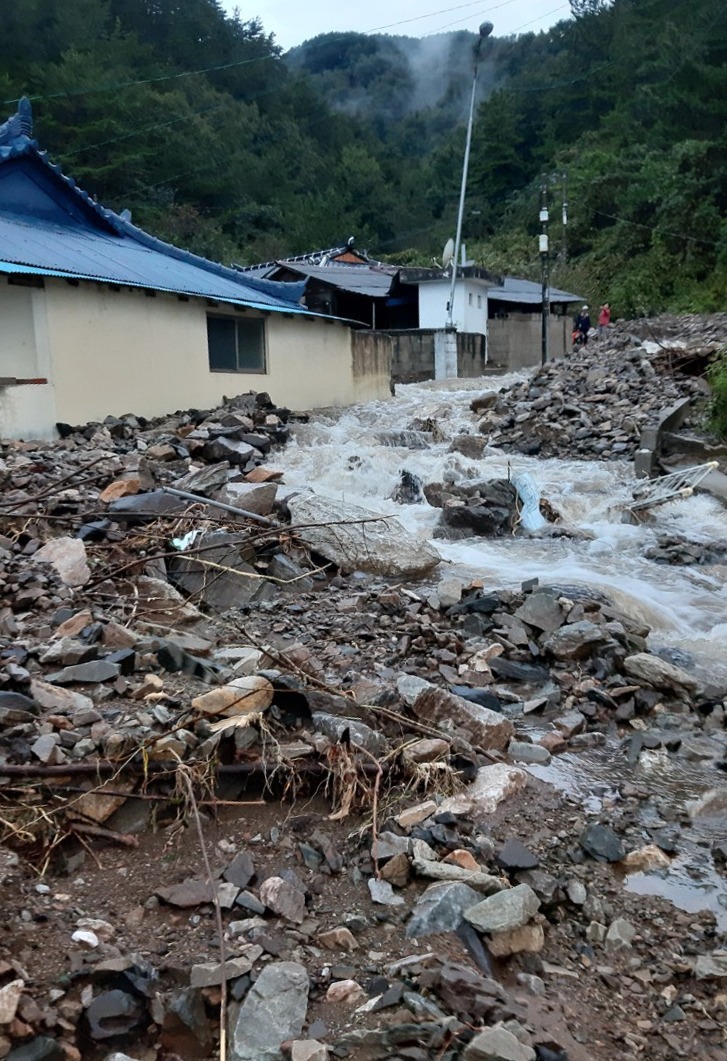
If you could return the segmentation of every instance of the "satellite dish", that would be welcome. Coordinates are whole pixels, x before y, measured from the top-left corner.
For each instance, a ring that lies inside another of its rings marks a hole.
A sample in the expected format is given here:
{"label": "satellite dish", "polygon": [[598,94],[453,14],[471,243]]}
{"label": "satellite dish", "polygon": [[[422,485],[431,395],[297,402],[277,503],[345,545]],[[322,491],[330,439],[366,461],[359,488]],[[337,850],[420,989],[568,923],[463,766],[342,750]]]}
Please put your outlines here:
{"label": "satellite dish", "polygon": [[452,261],[454,257],[454,241],[450,238],[445,245],[442,258],[443,264],[443,269],[447,269],[448,266]]}

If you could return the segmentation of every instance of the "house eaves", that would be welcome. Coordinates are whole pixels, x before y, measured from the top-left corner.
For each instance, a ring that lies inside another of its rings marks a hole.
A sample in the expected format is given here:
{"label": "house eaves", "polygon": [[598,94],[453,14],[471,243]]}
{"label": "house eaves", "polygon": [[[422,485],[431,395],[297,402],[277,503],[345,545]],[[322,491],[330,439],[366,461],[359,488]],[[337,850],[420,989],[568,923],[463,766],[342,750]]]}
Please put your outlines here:
{"label": "house eaves", "polygon": [[280,263],[280,268],[301,276],[308,280],[315,280],[349,293],[374,298],[387,298],[396,279],[396,270],[390,271],[365,265],[343,264],[323,266],[315,266],[284,261]]}
{"label": "house eaves", "polygon": [[[501,285],[488,291],[488,300],[515,304],[538,305],[542,304],[542,284],[516,277],[505,277]],[[567,292],[554,287],[549,287],[549,299],[551,303],[576,303],[582,301],[582,296]]]}

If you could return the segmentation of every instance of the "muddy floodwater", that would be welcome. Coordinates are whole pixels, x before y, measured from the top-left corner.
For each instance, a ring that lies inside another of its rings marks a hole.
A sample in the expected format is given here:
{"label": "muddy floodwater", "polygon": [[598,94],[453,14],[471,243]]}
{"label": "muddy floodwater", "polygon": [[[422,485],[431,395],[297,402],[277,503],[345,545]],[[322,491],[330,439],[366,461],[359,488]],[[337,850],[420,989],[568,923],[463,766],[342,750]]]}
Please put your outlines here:
{"label": "muddy floodwater", "polygon": [[[631,462],[544,460],[486,448],[482,460],[472,460],[449,448],[454,436],[477,432],[478,417],[469,410],[472,397],[516,383],[522,375],[399,386],[391,401],[371,403],[340,412],[320,413],[295,428],[291,442],[276,461],[285,471],[286,484],[365,507],[376,513],[396,515],[414,536],[432,540],[444,559],[436,578],[480,579],[493,588],[514,587],[535,576],[542,583],[583,584],[606,593],[621,610],[651,627],[650,647],[679,649],[703,681],[727,683],[727,570],[722,566],[668,566],[647,559],[644,552],[665,534],[681,534],[701,543],[727,538],[727,509],[706,493],[659,507],[650,521],[636,526],[621,519],[636,483]],[[607,810],[625,777],[648,793],[642,805],[644,829],[674,822],[680,826],[680,849],[667,871],[633,874],[623,882],[629,890],[666,897],[684,911],[712,910],[722,928],[727,928],[727,884],[715,869],[709,851],[710,841],[727,839],[727,803],[694,814],[693,805],[709,791],[726,789],[727,777],[711,763],[689,762],[665,752],[645,753],[633,765],[625,764],[623,750],[616,738],[603,749],[555,757],[549,766],[528,768],[595,815]],[[426,483],[496,478],[527,471],[577,537],[444,540],[433,537],[440,512],[426,504],[400,505],[391,499],[405,469]]]}

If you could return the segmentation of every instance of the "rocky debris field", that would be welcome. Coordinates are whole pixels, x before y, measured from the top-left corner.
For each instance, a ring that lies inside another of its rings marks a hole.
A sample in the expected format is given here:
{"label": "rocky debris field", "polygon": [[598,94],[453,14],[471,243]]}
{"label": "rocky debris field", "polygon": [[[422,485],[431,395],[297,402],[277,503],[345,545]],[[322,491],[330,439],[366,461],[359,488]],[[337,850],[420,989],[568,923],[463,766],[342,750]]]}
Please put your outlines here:
{"label": "rocky debris field", "polygon": [[631,460],[638,448],[642,429],[652,425],[659,413],[681,399],[704,395],[706,386],[698,376],[688,374],[696,366],[702,372],[709,357],[727,342],[727,314],[716,314],[710,317],[661,317],[654,320],[619,322],[613,325],[605,339],[592,338],[587,345],[565,358],[551,361],[518,386],[504,392],[474,400],[473,410],[484,414],[478,430],[487,437],[487,445],[529,455],[604,460]]}
{"label": "rocky debris field", "polygon": [[[718,909],[677,912],[667,901],[625,891],[623,880],[665,871],[697,845],[715,875],[724,874],[727,849],[717,829],[724,791],[715,780],[726,759],[724,687],[697,678],[688,659],[649,652],[645,630],[583,587],[525,584],[519,593],[432,576],[438,557],[386,521],[302,496],[275,495],[279,475],[267,461],[285,437],[285,413],[248,395],[220,409],[144,426],[128,418],[74,430],[56,444],[10,443],[2,446],[2,607],[0,611],[0,894],[0,1056],[13,1061],[168,1061],[225,1056],[227,1061],[344,1058],[420,1061],[722,1057],[725,1049],[727,951]],[[689,809],[640,781],[634,769],[647,760],[699,773],[702,799]],[[583,794],[542,780],[586,757],[613,759],[617,781]]]}

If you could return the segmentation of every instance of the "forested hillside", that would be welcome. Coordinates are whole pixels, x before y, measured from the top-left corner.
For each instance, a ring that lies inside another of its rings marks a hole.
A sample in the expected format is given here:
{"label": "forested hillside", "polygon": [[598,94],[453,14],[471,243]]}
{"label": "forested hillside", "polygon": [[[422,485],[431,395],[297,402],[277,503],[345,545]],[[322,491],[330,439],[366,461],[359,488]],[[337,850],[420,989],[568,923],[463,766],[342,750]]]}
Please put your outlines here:
{"label": "forested hillside", "polygon": [[[250,262],[337,243],[353,235],[375,255],[429,262],[454,231],[474,36],[462,32],[417,40],[400,36],[322,35],[284,56],[258,20],[226,16],[217,0],[28,0],[0,7],[0,99],[7,114],[23,92],[33,98],[37,134],[53,158],[104,204],[131,209],[135,221],[163,237],[220,260]],[[566,172],[570,207],[567,259],[553,259],[554,281],[614,303],[618,313],[725,306],[727,265],[727,4],[712,0],[571,0],[574,17],[541,34],[488,40],[484,46],[464,233],[470,255],[493,268],[537,276],[537,215],[542,177],[550,189],[554,251],[561,248],[559,197]]]}

